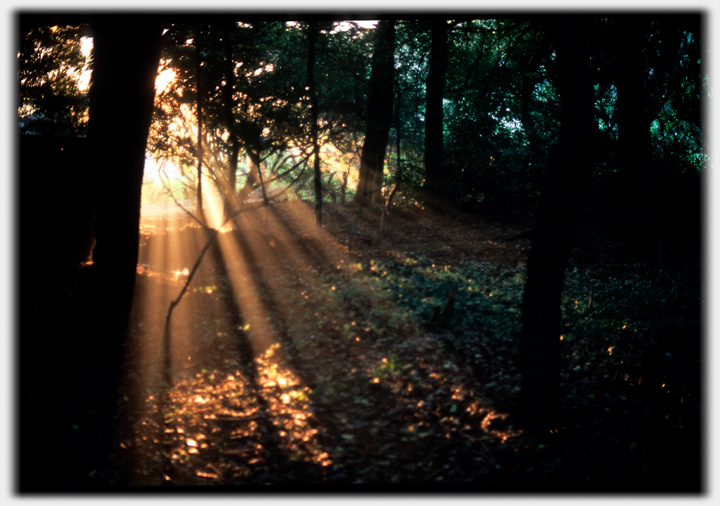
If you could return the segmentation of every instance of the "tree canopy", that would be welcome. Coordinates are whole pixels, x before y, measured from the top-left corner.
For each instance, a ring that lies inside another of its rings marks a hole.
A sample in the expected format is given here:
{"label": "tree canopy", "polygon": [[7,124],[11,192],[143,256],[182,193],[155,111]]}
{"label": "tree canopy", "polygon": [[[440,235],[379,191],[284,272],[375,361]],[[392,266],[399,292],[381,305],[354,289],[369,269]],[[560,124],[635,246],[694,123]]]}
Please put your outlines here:
{"label": "tree canopy", "polygon": [[[437,115],[427,118],[425,97],[435,29],[428,18],[397,19],[393,51],[397,78],[384,86],[393,88],[393,125],[386,146],[392,149],[394,138],[400,137],[400,163],[407,166],[402,196],[421,203],[420,187],[438,178],[426,179],[424,160],[428,150],[442,163],[444,195],[457,205],[482,209],[502,208],[524,213],[534,210],[547,158],[556,141],[559,121],[556,56],[542,17],[478,18],[449,16],[441,22],[447,37],[446,71],[442,77],[441,139],[426,147],[426,120],[435,125]],[[197,130],[196,104],[203,103],[203,164],[217,187],[246,195],[263,184],[278,188],[281,175],[289,182],[304,169],[312,144],[306,79],[308,30],[307,22],[249,17],[244,21],[204,17],[196,22],[183,18],[166,25],[153,124],[147,152],[151,157],[175,164],[187,187],[196,188]],[[593,34],[590,53],[595,90],[595,113],[608,154],[593,182],[600,186],[622,166],[624,134],[617,127],[622,118],[622,88],[628,85],[622,57],[635,46],[636,92],[643,95],[635,127],[647,140],[647,168],[654,176],[701,172],[706,158],[700,102],[707,96],[707,80],[702,72],[699,24],[692,16],[643,16],[631,22],[634,39],[624,38],[622,17],[594,16],[589,24]],[[376,24],[326,20],[321,23],[316,54],[316,80],[323,175],[349,171],[356,184],[362,147],[372,106],[370,81]],[[19,111],[21,131],[83,137],[87,114],[87,98],[79,82],[89,63],[82,51],[81,25],[27,28],[18,54],[21,100]],[[388,148],[380,186],[387,195],[395,161]],[[298,189],[310,183],[310,172],[303,172]],[[197,82],[206,83],[198,97]]]}

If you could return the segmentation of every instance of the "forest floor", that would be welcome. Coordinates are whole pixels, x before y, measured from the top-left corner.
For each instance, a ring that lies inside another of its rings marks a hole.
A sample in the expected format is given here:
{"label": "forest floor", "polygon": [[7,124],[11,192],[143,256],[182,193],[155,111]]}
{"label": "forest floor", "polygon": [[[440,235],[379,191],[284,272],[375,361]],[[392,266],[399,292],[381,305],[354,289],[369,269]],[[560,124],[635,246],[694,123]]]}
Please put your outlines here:
{"label": "forest floor", "polygon": [[[593,308],[587,262],[599,260],[576,257],[575,284],[568,282],[571,301],[566,301],[561,425],[549,436],[535,439],[513,424],[511,414],[519,393],[518,346],[520,304],[529,240],[499,241],[528,225],[493,222],[468,215],[411,211],[390,214],[381,233],[379,211],[327,204],[323,207],[323,231],[316,230],[311,205],[298,200],[243,214],[238,221],[240,233],[222,232],[203,260],[171,318],[168,346],[172,356],[172,387],[162,400],[162,335],[167,309],[190,274],[207,235],[200,227],[184,226],[163,235],[147,235],[143,246],[131,344],[128,355],[125,403],[127,416],[118,458],[134,485],[413,484],[413,488],[454,483],[475,491],[568,490],[692,490],[700,481],[699,388],[691,378],[698,373],[696,357],[666,365],[670,343],[657,352],[662,379],[649,394],[642,384],[650,347],[641,345],[658,331],[643,325],[641,312],[631,309],[632,297],[615,303],[622,319]],[[602,290],[596,287],[596,308],[602,304]],[[662,304],[657,292],[653,304]]]}
{"label": "forest floor", "polygon": [[[458,212],[440,214],[419,210],[390,213],[382,233],[378,211],[324,203],[322,230],[315,228],[312,205],[296,200],[240,214],[236,231],[221,231],[201,258],[209,233],[185,220],[144,219],[137,284],[127,344],[117,426],[120,435],[110,470],[101,474],[110,486],[207,485],[269,490],[265,485],[326,490],[362,483],[366,490],[394,484],[401,491],[525,492],[530,491],[699,492],[702,478],[699,342],[699,266],[676,264],[672,283],[666,281],[651,263],[629,262],[608,266],[603,248],[577,249],[572,255],[563,303],[562,405],[557,429],[544,437],[532,437],[515,424],[511,413],[518,400],[520,305],[529,240],[497,240],[530,227],[526,221],[500,222]],[[166,329],[165,324],[172,301],[177,301]],[[171,374],[166,376],[162,365],[169,362]]]}

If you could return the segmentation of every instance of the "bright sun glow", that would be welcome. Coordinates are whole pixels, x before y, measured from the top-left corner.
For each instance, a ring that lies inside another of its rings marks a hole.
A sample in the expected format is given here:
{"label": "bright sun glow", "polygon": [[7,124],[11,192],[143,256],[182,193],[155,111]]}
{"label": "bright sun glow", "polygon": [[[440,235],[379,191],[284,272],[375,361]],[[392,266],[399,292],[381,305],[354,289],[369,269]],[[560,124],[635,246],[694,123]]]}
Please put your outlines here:
{"label": "bright sun glow", "polygon": [[[86,92],[89,88],[91,75],[92,73],[88,66],[86,65],[80,74],[78,81],[78,87],[81,92]],[[90,37],[81,37],[81,53],[84,58],[88,59],[92,50],[93,44],[93,39]]]}
{"label": "bright sun glow", "polygon": [[[403,424],[403,432],[421,440],[431,434],[430,418],[437,404],[406,397],[414,392],[415,381],[408,383],[404,374],[422,374],[435,390],[448,392],[448,414],[438,421],[445,439],[460,434],[473,442],[492,438],[504,442],[520,433],[497,430],[491,421],[506,416],[491,410],[484,401],[445,373],[458,368],[448,357],[432,370],[424,362],[431,338],[421,337],[410,321],[385,323],[376,328],[348,305],[342,288],[355,278],[353,302],[392,313],[396,304],[389,294],[356,275],[363,267],[349,257],[347,247],[315,224],[314,210],[301,199],[245,212],[226,222],[223,199],[208,170],[203,171],[202,207],[205,223],[219,232],[204,230],[190,215],[198,211],[192,170],[189,187],[179,183],[178,160],[147,160],[143,190],[138,276],[126,361],[129,428],[119,443],[135,464],[134,485],[154,485],[165,483],[198,485],[257,479],[271,460],[281,457],[323,470],[347,457],[345,445],[374,445],[372,439],[354,431],[337,399],[345,389],[359,389],[350,402],[374,404],[366,390],[397,396],[392,401],[415,415]],[[338,175],[349,171],[348,186],[357,183],[356,154],[341,154],[328,145],[321,153]],[[175,121],[167,127],[172,133],[196,143],[195,108],[185,103]],[[412,335],[414,349],[393,353],[377,347],[377,336],[395,332],[393,325]],[[167,92],[176,74],[161,63],[155,93]],[[327,347],[338,345],[355,365],[332,372],[339,352]],[[329,345],[317,323],[322,317],[324,326],[335,328],[338,334]],[[329,426],[346,426],[338,441],[328,441]],[[271,63],[247,72],[247,76],[276,71]],[[207,148],[208,164],[218,170],[220,156]],[[316,267],[321,264],[332,266],[330,279]],[[288,151],[301,155],[301,147],[289,146]],[[380,447],[371,450],[382,456]]]}
{"label": "bright sun glow", "polygon": [[176,75],[175,71],[170,68],[165,68],[159,72],[155,82],[156,94],[160,94],[166,91],[167,88],[174,79]]}

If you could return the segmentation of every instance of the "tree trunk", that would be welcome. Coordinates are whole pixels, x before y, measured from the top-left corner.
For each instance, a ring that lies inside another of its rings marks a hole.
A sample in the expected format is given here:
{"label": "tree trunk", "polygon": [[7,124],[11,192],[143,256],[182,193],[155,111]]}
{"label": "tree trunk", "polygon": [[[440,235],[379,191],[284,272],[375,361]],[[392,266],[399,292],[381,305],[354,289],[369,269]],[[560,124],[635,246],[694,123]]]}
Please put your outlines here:
{"label": "tree trunk", "polygon": [[229,134],[230,151],[226,179],[227,188],[223,188],[224,200],[224,212],[226,217],[230,216],[234,207],[238,205],[237,201],[236,186],[237,181],[236,176],[239,154],[241,147],[240,140],[236,132],[234,115],[235,101],[233,97],[234,92],[235,74],[234,69],[235,65],[233,57],[231,33],[235,25],[229,25],[226,29],[224,34],[225,42],[225,84],[223,87],[223,97],[225,112],[225,118],[226,128]]}
{"label": "tree trunk", "polygon": [[424,190],[426,203],[434,207],[446,198],[447,190],[447,179],[444,167],[443,132],[443,100],[447,62],[447,22],[443,19],[433,19],[431,33],[432,37],[428,76],[426,83],[425,147],[425,177]]}
{"label": "tree trunk", "polygon": [[587,186],[596,162],[598,132],[594,117],[594,93],[581,18],[560,18],[550,23],[549,27],[556,51],[559,68],[559,89],[562,102],[559,142],[555,153],[550,158],[547,177],[538,212],[537,224],[527,268],[527,276],[522,302],[521,369],[522,376],[520,413],[531,432],[544,434],[556,424],[559,404],[560,345],[561,315],[560,305],[565,267],[574,239],[575,218],[582,194]]}
{"label": "tree trunk", "polygon": [[341,185],[341,205],[345,206],[346,202],[346,193],[347,183],[349,172],[344,172],[343,175],[343,181]]}
{"label": "tree trunk", "polygon": [[253,190],[253,185],[259,181],[259,176],[261,159],[258,153],[252,150],[247,150],[248,157],[250,158],[250,170],[245,183],[238,193],[238,204],[242,206],[247,198]]}
{"label": "tree trunk", "polygon": [[[110,474],[118,475],[111,455],[117,450],[118,386],[121,380],[124,349],[137,272],[141,196],[146,147],[153,107],[155,79],[159,62],[162,25],[155,17],[114,15],[92,17],[91,24],[94,37],[94,59],[91,87],[88,132],[88,166],[93,172],[97,203],[94,233],[96,245],[92,254],[93,265],[84,268],[65,321],[55,323],[72,331],[54,339],[48,369],[32,379],[48,384],[59,377],[63,378],[60,386],[50,386],[39,412],[30,412],[32,420],[42,419],[44,412],[59,419],[57,434],[36,453],[24,446],[24,451],[35,456],[45,453],[67,456],[60,467],[37,466],[30,475],[47,490],[78,491],[108,486]],[[72,423],[81,430],[64,430]],[[71,398],[65,398],[64,392],[72,392]]]}
{"label": "tree trunk", "polygon": [[547,57],[545,44],[537,42],[532,55],[522,75],[520,91],[521,114],[520,115],[523,128],[528,134],[529,139],[534,139],[534,126],[530,113],[530,107],[533,91],[537,80],[536,75],[539,69],[540,63]]}
{"label": "tree trunk", "polygon": [[311,134],[313,145],[314,169],[315,212],[316,216],[316,224],[319,228],[321,224],[322,210],[322,190],[320,164],[320,152],[318,122],[318,104],[314,78],[315,46],[317,35],[317,24],[314,22],[310,22],[308,28],[308,43],[307,80],[310,97],[311,119]]}
{"label": "tree trunk", "polygon": [[381,191],[384,159],[392,117],[393,87],[393,61],[395,37],[395,26],[393,21],[381,20],[376,29],[377,38],[374,46],[368,102],[367,127],[361,158],[358,187],[354,198],[354,202],[361,205],[368,205],[374,203],[383,203]]}
{"label": "tree trunk", "polygon": [[650,151],[650,126],[651,120],[648,116],[646,100],[647,94],[644,84],[647,74],[642,48],[646,40],[646,32],[631,18],[618,16],[614,52],[616,65],[617,109],[618,136],[620,141],[619,156],[622,169],[628,175],[639,176],[644,174],[643,167]]}
{"label": "tree trunk", "polygon": [[147,136],[151,122],[162,31],[160,19],[146,16],[107,15],[94,18],[94,59],[90,97],[90,116],[88,128],[88,139],[91,163],[95,164],[97,190],[102,193],[98,199],[95,229],[96,244],[93,254],[96,288],[102,288],[109,296],[101,302],[108,308],[116,304],[115,310],[122,312],[129,310],[135,281],[138,252],[141,193]]}
{"label": "tree trunk", "polygon": [[395,111],[396,115],[395,119],[396,123],[396,158],[395,185],[388,197],[388,200],[386,204],[386,208],[389,209],[392,203],[392,199],[399,188],[402,182],[401,148],[401,118],[400,114],[401,102],[401,92],[399,79],[398,79],[396,74],[396,109]]}
{"label": "tree trunk", "polygon": [[203,208],[202,185],[202,167],[203,157],[202,134],[202,123],[203,119],[202,110],[202,84],[201,72],[202,68],[201,27],[198,23],[196,37],[196,68],[197,90],[197,163],[197,210],[198,218],[201,222],[205,223]]}
{"label": "tree trunk", "polygon": [[650,218],[646,214],[649,208],[647,199],[643,198],[637,199],[638,193],[642,196],[654,193],[654,188],[648,188],[649,162],[652,153],[650,130],[651,118],[648,110],[647,93],[645,85],[648,69],[642,49],[647,40],[647,32],[641,20],[633,17],[618,16],[614,44],[612,49],[616,71],[615,81],[617,88],[616,114],[618,131],[617,170],[616,194],[618,199],[616,216],[621,217],[615,228],[620,240],[632,247],[637,247],[646,242],[647,234],[637,234],[637,220]]}
{"label": "tree trunk", "polygon": [[401,164],[400,143],[400,97],[399,84],[396,80],[397,95],[396,110],[396,169],[394,177],[394,185],[386,200],[381,217],[380,232],[384,233],[384,226],[385,218],[388,214],[391,207],[393,198],[397,192],[400,186],[402,178]]}

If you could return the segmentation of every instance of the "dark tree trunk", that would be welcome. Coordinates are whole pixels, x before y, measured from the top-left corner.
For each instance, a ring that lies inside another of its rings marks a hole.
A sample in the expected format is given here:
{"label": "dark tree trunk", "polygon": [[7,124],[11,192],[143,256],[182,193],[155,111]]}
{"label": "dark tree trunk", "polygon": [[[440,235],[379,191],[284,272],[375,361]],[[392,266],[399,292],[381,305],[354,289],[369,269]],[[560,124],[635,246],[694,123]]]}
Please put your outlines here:
{"label": "dark tree trunk", "polygon": [[396,106],[395,110],[396,134],[396,169],[394,178],[395,182],[395,186],[388,197],[388,201],[386,207],[389,208],[392,203],[392,198],[401,185],[402,181],[401,149],[401,117],[400,113],[401,107],[401,93],[400,84],[397,74],[396,77]]}
{"label": "dark tree trunk", "polygon": [[647,70],[642,48],[647,41],[646,33],[641,22],[633,17],[618,16],[615,43],[613,50],[616,68],[617,103],[616,103],[619,144],[619,157],[622,173],[629,176],[638,177],[645,174],[645,169],[650,151],[650,119],[646,102],[647,93],[645,85]]}
{"label": "dark tree trunk", "polygon": [[388,214],[391,207],[393,198],[397,192],[401,184],[402,178],[402,174],[400,144],[401,125],[400,116],[400,103],[401,99],[399,83],[398,79],[396,77],[396,93],[397,97],[395,110],[396,114],[396,168],[394,178],[394,185],[386,200],[381,217],[381,227],[380,225],[381,234],[384,230],[384,226],[385,218]]}
{"label": "dark tree trunk", "polygon": [[534,127],[530,113],[530,104],[532,100],[532,94],[537,80],[536,75],[540,64],[546,57],[546,45],[538,42],[522,76],[520,91],[521,109],[521,120],[524,130],[528,132],[531,138],[535,136],[529,133],[534,131]]}
{"label": "dark tree trunk", "polygon": [[198,219],[205,223],[203,207],[202,186],[202,172],[203,156],[202,133],[202,124],[203,120],[202,107],[202,101],[203,85],[201,76],[202,66],[201,28],[198,24],[196,36],[196,68],[197,90],[197,145],[197,209]]}
{"label": "dark tree trunk", "polygon": [[647,91],[648,63],[642,49],[646,42],[649,27],[644,19],[632,16],[617,16],[612,49],[615,65],[615,80],[617,91],[616,113],[618,134],[618,147],[616,151],[616,188],[615,231],[617,239],[636,252],[650,253],[649,244],[654,243],[656,226],[648,226],[649,220],[657,219],[655,202],[656,188],[651,177],[652,154],[650,125],[653,117]]}
{"label": "dark tree trunk", "polygon": [[108,15],[94,18],[94,59],[90,97],[90,113],[88,136],[91,163],[95,165],[97,189],[99,193],[95,229],[96,244],[93,254],[96,288],[102,287],[108,297],[101,303],[122,313],[128,311],[132,299],[138,254],[141,193],[147,136],[149,132],[155,91],[155,80],[159,61],[162,25],[159,19],[145,16],[133,16]]}
{"label": "dark tree trunk", "polygon": [[244,205],[246,199],[253,192],[253,187],[256,183],[260,183],[261,158],[259,154],[259,151],[251,148],[246,150],[251,163],[250,164],[250,172],[249,172],[245,183],[238,193],[237,200],[240,206]]}
{"label": "dark tree trunk", "polygon": [[447,62],[447,22],[443,19],[433,19],[431,35],[432,36],[428,75],[426,83],[425,151],[425,177],[424,190],[426,203],[432,206],[436,205],[445,199],[447,191],[447,179],[444,167],[443,132],[443,100]]}
{"label": "dark tree trunk", "polygon": [[539,434],[547,433],[556,423],[559,404],[560,343],[561,317],[560,305],[565,267],[574,239],[575,218],[582,194],[586,188],[596,162],[598,133],[594,117],[594,93],[581,18],[560,18],[550,24],[549,29],[556,50],[559,69],[559,88],[562,104],[558,147],[550,158],[547,177],[539,208],[536,228],[527,268],[527,277],[522,302],[521,366],[522,377],[520,413],[530,430]]}
{"label": "dark tree trunk", "polygon": [[384,159],[392,117],[393,87],[393,61],[395,37],[395,26],[393,21],[382,20],[377,27],[377,38],[374,46],[368,102],[367,127],[361,158],[358,187],[353,201],[362,205],[368,205],[374,203],[383,203],[383,198],[381,193]]}
{"label": "dark tree trunk", "polygon": [[346,193],[347,183],[349,172],[344,172],[343,175],[343,181],[341,185],[341,205],[345,206],[346,202]]}
{"label": "dark tree trunk", "polygon": [[239,154],[241,147],[241,143],[236,131],[234,113],[235,105],[235,101],[233,97],[234,91],[235,76],[231,34],[234,28],[234,24],[226,27],[225,36],[225,84],[223,87],[223,97],[225,112],[225,119],[226,127],[229,133],[230,151],[226,179],[228,187],[223,189],[225,206],[224,211],[226,218],[232,214],[232,209],[238,205],[236,193],[236,177]]}
{"label": "dark tree trunk", "polygon": [[[91,88],[88,133],[88,172],[94,174],[94,189],[97,193],[93,265],[84,268],[64,320],[53,322],[54,327],[72,329],[63,335],[55,335],[44,351],[46,367],[35,371],[31,380],[44,386],[42,396],[30,402],[27,421],[31,427],[38,420],[51,418],[57,421],[48,436],[38,438],[36,434],[23,435],[22,453],[29,457],[21,465],[25,490],[66,491],[75,492],[110,486],[119,476],[112,455],[117,451],[118,421],[118,387],[121,381],[124,346],[135,284],[138,255],[141,194],[146,145],[152,114],[155,79],[159,62],[162,25],[155,17],[116,15],[92,17],[91,22],[94,39],[94,59]],[[53,335],[54,330],[48,326],[41,335]],[[52,455],[64,455],[62,461],[53,460]]]}
{"label": "dark tree trunk", "polygon": [[318,104],[314,77],[315,47],[317,35],[317,24],[310,21],[308,29],[308,43],[307,80],[310,96],[311,118],[311,134],[313,145],[314,169],[315,212],[316,216],[316,225],[321,226],[322,208],[322,189],[320,165],[320,154],[318,122]]}

